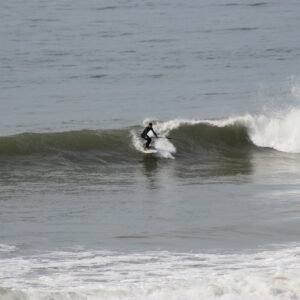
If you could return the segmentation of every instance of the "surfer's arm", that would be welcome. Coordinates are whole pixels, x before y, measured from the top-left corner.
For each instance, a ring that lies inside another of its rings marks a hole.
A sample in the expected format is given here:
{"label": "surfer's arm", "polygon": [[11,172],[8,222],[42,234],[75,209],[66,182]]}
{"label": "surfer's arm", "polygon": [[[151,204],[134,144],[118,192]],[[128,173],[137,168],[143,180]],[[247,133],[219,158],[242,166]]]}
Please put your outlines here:
{"label": "surfer's arm", "polygon": [[154,134],[156,137],[157,139],[158,137],[158,136],[154,130],[152,129],[151,129]]}

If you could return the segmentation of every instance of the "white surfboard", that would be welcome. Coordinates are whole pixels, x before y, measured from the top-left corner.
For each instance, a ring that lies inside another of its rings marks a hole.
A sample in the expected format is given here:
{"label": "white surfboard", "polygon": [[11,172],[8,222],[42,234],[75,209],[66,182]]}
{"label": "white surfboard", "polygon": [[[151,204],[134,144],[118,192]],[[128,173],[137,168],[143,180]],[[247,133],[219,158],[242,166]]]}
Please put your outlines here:
{"label": "white surfboard", "polygon": [[151,147],[147,149],[145,148],[143,149],[143,153],[148,153],[146,154],[151,153],[157,153],[158,152],[157,149],[153,148],[155,147]]}

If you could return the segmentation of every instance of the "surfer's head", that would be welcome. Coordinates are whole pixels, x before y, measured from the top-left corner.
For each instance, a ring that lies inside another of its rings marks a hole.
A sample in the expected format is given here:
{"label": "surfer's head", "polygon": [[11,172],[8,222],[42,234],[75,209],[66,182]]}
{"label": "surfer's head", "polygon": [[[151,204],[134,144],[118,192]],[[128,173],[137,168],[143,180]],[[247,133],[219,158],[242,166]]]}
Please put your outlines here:
{"label": "surfer's head", "polygon": [[152,127],[154,125],[151,123],[149,123],[149,127]]}

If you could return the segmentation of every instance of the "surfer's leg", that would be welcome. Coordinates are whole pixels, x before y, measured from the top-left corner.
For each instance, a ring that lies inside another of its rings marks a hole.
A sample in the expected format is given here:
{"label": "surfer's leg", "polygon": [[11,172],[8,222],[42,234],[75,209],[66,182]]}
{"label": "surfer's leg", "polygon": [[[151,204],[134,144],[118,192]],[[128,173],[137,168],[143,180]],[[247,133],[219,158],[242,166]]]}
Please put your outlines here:
{"label": "surfer's leg", "polygon": [[151,138],[148,136],[145,138],[147,139],[146,148],[149,148],[151,142]]}

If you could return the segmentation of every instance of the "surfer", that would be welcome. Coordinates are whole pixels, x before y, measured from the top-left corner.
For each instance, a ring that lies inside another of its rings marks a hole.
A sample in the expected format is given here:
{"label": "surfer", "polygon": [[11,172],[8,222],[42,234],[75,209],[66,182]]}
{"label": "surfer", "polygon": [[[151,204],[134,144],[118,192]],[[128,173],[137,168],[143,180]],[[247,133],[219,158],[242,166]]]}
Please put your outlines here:
{"label": "surfer", "polygon": [[156,133],[153,129],[153,124],[151,123],[149,123],[147,127],[146,126],[141,135],[141,137],[147,141],[145,145],[145,149],[149,149],[150,148],[150,144],[152,140],[148,135],[149,131],[152,131],[153,133],[156,137],[156,138],[158,137]]}

